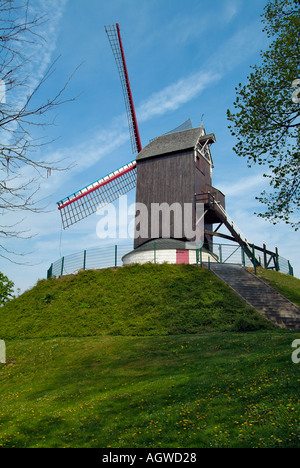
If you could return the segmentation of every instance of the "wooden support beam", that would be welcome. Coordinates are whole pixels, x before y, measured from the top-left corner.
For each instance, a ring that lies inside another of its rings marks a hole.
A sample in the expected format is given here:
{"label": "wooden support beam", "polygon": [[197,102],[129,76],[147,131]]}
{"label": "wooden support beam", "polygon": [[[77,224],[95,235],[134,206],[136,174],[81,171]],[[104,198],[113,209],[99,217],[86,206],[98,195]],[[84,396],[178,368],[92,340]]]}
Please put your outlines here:
{"label": "wooden support beam", "polygon": [[222,221],[214,231],[215,234],[223,224]]}
{"label": "wooden support beam", "polygon": [[237,240],[233,237],[214,231],[205,230],[204,232],[205,234],[217,237],[224,238],[231,241],[235,241]]}

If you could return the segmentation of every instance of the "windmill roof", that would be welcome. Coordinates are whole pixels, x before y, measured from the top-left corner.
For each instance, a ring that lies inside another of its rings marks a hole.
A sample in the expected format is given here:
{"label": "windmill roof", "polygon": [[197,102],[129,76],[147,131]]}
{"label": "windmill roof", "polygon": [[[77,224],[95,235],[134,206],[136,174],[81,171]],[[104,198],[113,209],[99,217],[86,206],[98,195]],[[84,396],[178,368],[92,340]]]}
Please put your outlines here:
{"label": "windmill roof", "polygon": [[203,127],[198,127],[196,128],[190,129],[169,134],[165,134],[157,138],[144,147],[141,152],[137,155],[136,159],[137,161],[149,158],[166,154],[195,148],[198,142],[202,140],[205,141],[209,139],[211,143],[215,142],[215,138],[214,134],[203,135]]}

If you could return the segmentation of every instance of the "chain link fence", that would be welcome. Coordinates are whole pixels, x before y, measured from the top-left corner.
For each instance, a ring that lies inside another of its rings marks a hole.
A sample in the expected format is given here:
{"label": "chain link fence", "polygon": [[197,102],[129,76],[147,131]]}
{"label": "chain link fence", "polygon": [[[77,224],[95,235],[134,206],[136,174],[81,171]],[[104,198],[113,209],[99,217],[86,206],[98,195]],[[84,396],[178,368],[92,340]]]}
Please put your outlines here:
{"label": "chain link fence", "polygon": [[[60,258],[51,265],[47,273],[47,278],[63,276],[76,273],[81,270],[100,269],[112,267],[118,267],[123,266],[122,257],[133,249],[131,244],[129,245],[113,245],[102,248],[97,248],[86,250]],[[214,244],[211,253],[211,258],[206,266],[210,267],[210,261],[225,264],[238,264],[247,267],[254,267],[255,271],[258,266],[275,270],[293,276],[293,268],[288,260],[278,255],[278,251],[273,253],[263,248],[252,246],[251,249],[231,244]],[[159,243],[153,242],[149,257],[151,262],[157,263],[157,250],[171,248],[166,239],[163,243]],[[208,251],[204,248],[196,249],[196,264],[203,265],[204,251],[207,255]],[[191,248],[188,243],[184,246],[187,249]],[[171,247],[174,248],[174,242]]]}
{"label": "chain link fence", "polygon": [[103,248],[97,248],[86,250],[60,258],[51,265],[47,273],[47,278],[53,277],[57,277],[70,274],[74,274],[82,270],[98,269],[122,266],[122,258],[128,251],[132,250],[132,245],[114,245]]}
{"label": "chain link fence", "polygon": [[260,266],[261,268],[272,269],[293,276],[293,269],[289,261],[278,254],[277,250],[273,253],[266,251],[266,249],[255,246],[251,246],[250,253],[248,249],[238,245],[224,244],[213,244],[213,252],[217,259],[218,263],[231,264],[240,264],[246,267],[252,267],[256,268]]}

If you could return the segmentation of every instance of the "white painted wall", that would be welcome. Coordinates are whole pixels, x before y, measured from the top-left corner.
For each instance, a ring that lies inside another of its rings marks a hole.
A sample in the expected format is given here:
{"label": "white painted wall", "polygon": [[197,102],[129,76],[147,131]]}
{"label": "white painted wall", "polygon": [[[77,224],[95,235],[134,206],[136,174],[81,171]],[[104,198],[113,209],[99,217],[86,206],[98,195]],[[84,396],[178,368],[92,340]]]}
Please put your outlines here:
{"label": "white painted wall", "polygon": [[[154,250],[142,251],[136,250],[138,251],[133,251],[125,255],[122,259],[124,265],[128,265],[134,263],[144,264],[145,263],[154,263]],[[156,264],[165,263],[176,264],[176,249],[167,249],[163,250],[156,250]],[[189,250],[189,264],[196,264],[197,260],[196,254],[196,250]],[[204,263],[209,261],[209,257],[211,262],[216,262],[215,258],[208,253],[203,251],[202,256],[202,260]]]}

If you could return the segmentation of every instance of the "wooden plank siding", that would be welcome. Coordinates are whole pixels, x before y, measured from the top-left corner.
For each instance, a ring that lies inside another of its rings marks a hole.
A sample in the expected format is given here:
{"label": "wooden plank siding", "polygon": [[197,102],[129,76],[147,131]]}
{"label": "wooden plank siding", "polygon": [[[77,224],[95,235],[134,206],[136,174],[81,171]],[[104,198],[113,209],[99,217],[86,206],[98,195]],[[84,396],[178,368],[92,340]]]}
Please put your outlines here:
{"label": "wooden plank siding", "polygon": [[[148,212],[147,219],[140,221],[148,226],[148,231],[147,236],[137,237],[137,234],[140,230],[140,225],[136,225],[136,231],[134,243],[135,249],[151,239],[151,204],[155,203],[159,204],[166,203],[170,206],[178,202],[181,206],[183,215],[184,204],[191,203],[193,207],[192,229],[195,231],[196,215],[196,207],[195,194],[207,194],[209,191],[222,205],[225,209],[225,196],[219,191],[212,186],[212,168],[209,161],[210,153],[207,158],[198,153],[195,161],[195,153],[193,148],[161,154],[154,153],[152,157],[150,150],[146,146],[144,157],[137,157],[137,171],[136,204],[141,203],[147,207]],[[204,218],[204,230],[208,232],[213,231],[213,224],[219,220],[213,219],[208,212]],[[170,223],[170,238],[177,238],[174,223],[174,218],[171,214]],[[206,233],[205,240],[205,246],[210,249],[212,248],[213,237]],[[163,237],[161,221],[160,219],[159,232],[158,238]],[[192,238],[187,238],[183,237],[179,238],[184,241],[192,241],[196,239]],[[140,215],[138,211],[136,220],[140,220]],[[182,215],[182,231],[184,234],[183,224],[184,220]]]}
{"label": "wooden plank siding", "polygon": [[[137,175],[136,202],[145,204],[148,209],[148,228],[149,234],[147,238],[136,238],[134,244],[135,248],[147,241],[151,239],[151,204],[156,203],[161,204],[165,202],[169,205],[175,203],[179,203],[183,207],[184,203],[195,203],[194,170],[194,155],[193,150],[167,154],[137,161]],[[170,238],[174,238],[174,219],[171,215]],[[162,234],[160,225],[160,238]]]}

